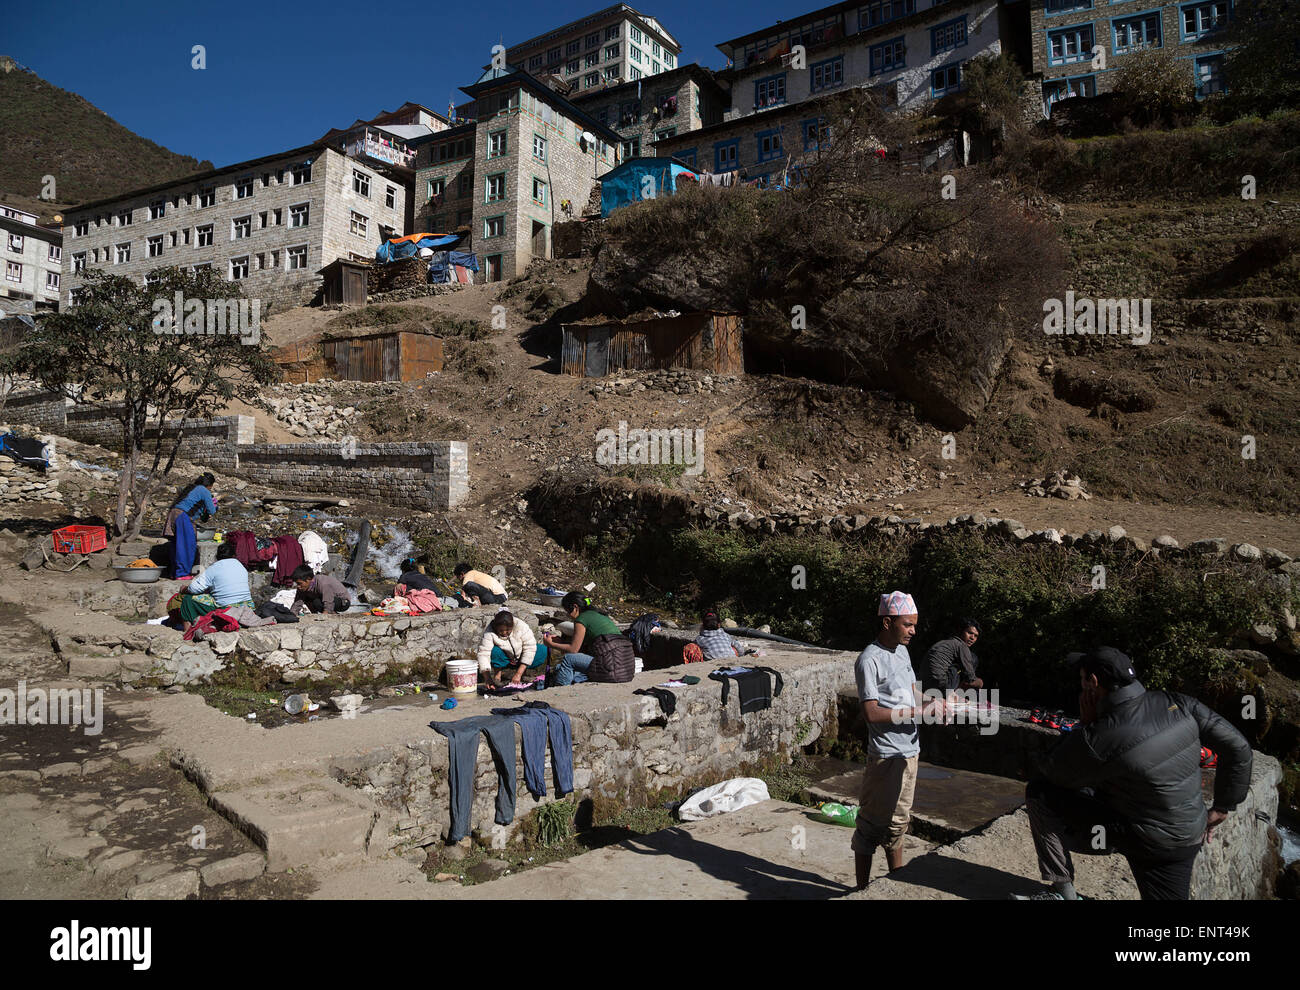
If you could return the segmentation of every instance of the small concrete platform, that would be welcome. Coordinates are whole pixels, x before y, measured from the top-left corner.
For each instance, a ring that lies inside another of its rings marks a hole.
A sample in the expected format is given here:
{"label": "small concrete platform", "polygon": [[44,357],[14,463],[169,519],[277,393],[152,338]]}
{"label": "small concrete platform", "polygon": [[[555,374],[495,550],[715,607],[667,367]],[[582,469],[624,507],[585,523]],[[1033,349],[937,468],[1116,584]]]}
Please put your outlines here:
{"label": "small concrete platform", "polygon": [[[1024,783],[991,775],[936,766],[920,761],[912,814],[912,831],[932,841],[951,842],[984,827],[994,820],[1014,811],[1024,803]],[[849,805],[858,805],[863,769],[862,765],[828,758],[815,761],[821,778],[804,790],[809,799],[819,802],[831,801]]]}

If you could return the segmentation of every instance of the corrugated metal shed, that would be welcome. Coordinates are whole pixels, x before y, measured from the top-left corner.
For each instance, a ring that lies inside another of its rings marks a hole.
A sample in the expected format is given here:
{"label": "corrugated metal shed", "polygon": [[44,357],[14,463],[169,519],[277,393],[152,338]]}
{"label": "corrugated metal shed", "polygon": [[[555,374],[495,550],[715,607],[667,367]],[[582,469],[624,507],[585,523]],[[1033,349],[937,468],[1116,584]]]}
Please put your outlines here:
{"label": "corrugated metal shed", "polygon": [[720,374],[743,374],[742,321],[737,314],[702,312],[635,322],[593,325],[567,324],[562,327],[561,367],[563,373],[586,377],[600,377],[617,370],[649,370],[667,368],[686,368]]}
{"label": "corrugated metal shed", "polygon": [[441,339],[432,335],[406,332],[332,338],[322,343],[325,360],[333,370],[333,377],[342,380],[374,382],[385,381],[408,381],[422,379],[430,372],[442,371],[443,365],[443,349]]}

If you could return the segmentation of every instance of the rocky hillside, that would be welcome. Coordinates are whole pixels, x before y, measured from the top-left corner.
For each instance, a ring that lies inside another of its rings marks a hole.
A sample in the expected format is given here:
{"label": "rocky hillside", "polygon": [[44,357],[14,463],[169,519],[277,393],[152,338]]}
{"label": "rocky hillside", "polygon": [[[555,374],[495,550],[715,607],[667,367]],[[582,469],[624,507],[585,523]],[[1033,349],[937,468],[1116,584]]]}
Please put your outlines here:
{"label": "rocky hillside", "polygon": [[[0,200],[40,214],[47,221],[62,208],[211,169],[213,163],[179,155],[129,130],[83,98],[51,84],[7,56],[0,56]],[[55,201],[40,198],[45,175],[55,176]]]}

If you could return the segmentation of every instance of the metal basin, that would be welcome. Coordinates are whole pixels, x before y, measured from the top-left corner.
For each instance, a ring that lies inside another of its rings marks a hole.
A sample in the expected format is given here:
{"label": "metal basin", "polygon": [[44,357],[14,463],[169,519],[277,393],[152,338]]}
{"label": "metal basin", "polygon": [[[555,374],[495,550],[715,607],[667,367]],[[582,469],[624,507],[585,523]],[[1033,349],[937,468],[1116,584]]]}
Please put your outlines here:
{"label": "metal basin", "polygon": [[156,583],[160,578],[163,571],[163,567],[116,567],[115,570],[120,580],[125,583],[142,584]]}

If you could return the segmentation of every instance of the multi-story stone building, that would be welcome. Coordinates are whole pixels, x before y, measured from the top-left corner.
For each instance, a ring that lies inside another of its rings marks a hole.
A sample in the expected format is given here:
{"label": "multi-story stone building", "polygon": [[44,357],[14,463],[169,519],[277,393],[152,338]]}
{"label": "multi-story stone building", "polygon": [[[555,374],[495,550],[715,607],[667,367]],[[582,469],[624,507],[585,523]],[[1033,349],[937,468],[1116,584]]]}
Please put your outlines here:
{"label": "multi-story stone building", "polygon": [[3,258],[4,277],[0,282],[0,315],[41,312],[58,309],[62,269],[61,255],[63,235],[59,229],[41,226],[36,215],[0,203],[0,254]]}
{"label": "multi-story stone building", "polygon": [[743,170],[749,178],[778,177],[798,154],[815,147],[826,131],[819,103],[853,88],[869,88],[880,94],[887,105],[912,110],[963,88],[963,66],[974,56],[1001,54],[1011,18],[999,0],[959,3],[948,0],[856,0],[837,4],[739,36],[718,46],[731,64],[716,76],[730,91],[730,107],[722,122],[656,142],[656,154],[668,154],[712,172]]}
{"label": "multi-story stone building", "polygon": [[1234,0],[1195,0],[1191,2],[1153,3],[1124,0],[1031,0],[1032,69],[1041,76],[1044,115],[1050,115],[1052,103],[1074,96],[1093,96],[1112,89],[1113,73],[1122,66],[1126,56],[1144,47],[1170,48],[1188,65],[1189,81],[1195,84],[1198,98],[1224,91],[1229,82],[1224,77],[1223,30],[1234,15]]}
{"label": "multi-story stone building", "polygon": [[681,45],[656,18],[642,13],[624,4],[617,4],[510,47],[505,54],[507,62],[539,78],[544,74],[559,76],[577,93],[595,89],[602,85],[634,81],[676,68]]}
{"label": "multi-story stone building", "polygon": [[162,267],[215,268],[228,280],[240,282],[247,297],[282,306],[302,305],[314,296],[321,282],[320,270],[337,259],[370,259],[385,237],[403,235],[409,179],[371,160],[360,160],[318,143],[76,207],[65,216],[62,299],[69,304],[88,269],[100,269],[147,283],[149,272]]}
{"label": "multi-story stone building", "polygon": [[489,69],[477,83],[462,90],[474,101],[474,120],[413,142],[418,152],[414,196],[415,227],[437,233],[469,225],[469,236],[460,249],[478,253],[485,281],[508,279],[523,271],[532,257],[551,257],[551,233],[554,222],[578,215],[590,196],[597,177],[616,165],[618,133],[526,72],[509,65],[503,70]]}
{"label": "multi-story stone building", "polygon": [[651,79],[602,88],[572,97],[572,102],[621,135],[621,159],[655,155],[655,141],[720,122],[729,96],[709,71],[694,62],[660,74]]}

